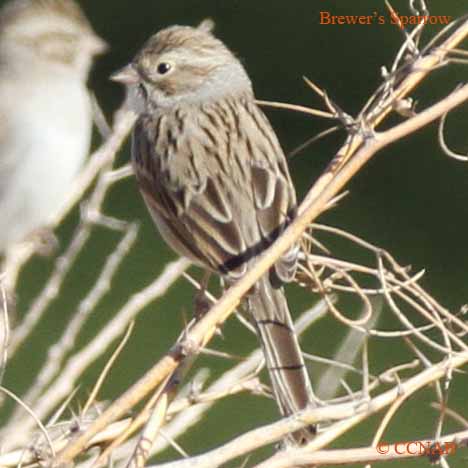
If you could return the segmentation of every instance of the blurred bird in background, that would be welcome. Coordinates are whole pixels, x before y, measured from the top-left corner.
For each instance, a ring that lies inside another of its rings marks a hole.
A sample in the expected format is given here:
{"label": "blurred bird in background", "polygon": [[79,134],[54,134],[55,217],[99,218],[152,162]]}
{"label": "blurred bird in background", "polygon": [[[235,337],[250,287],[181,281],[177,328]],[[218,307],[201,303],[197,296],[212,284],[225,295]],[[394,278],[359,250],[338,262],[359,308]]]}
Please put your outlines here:
{"label": "blurred bird in background", "polygon": [[0,11],[0,254],[16,243],[22,241],[33,231],[46,225],[50,218],[63,202],[73,180],[89,151],[93,117],[91,101],[86,84],[93,59],[107,49],[106,43],[96,34],[79,6],[73,0],[15,0],[4,5]]}

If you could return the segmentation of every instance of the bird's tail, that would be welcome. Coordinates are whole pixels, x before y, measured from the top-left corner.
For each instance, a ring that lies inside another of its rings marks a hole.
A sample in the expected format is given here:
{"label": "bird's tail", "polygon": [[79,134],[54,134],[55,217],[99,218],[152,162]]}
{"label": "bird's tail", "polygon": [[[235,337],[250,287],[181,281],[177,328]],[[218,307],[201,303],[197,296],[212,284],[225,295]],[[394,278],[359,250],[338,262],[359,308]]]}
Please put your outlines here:
{"label": "bird's tail", "polygon": [[[266,275],[257,284],[254,290],[248,298],[249,311],[252,315],[263,350],[275,398],[283,416],[289,416],[313,403],[313,392],[289,311],[287,301],[282,288],[274,289]],[[315,432],[315,427],[308,427],[292,435],[295,441],[301,444],[311,439]]]}

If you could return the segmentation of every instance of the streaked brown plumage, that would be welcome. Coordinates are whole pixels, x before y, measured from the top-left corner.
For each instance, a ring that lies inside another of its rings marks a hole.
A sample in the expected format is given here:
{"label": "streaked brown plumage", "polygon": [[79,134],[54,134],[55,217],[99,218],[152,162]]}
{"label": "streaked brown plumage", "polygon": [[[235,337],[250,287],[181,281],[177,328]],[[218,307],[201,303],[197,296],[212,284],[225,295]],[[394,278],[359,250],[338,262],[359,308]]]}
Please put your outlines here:
{"label": "streaked brown plumage", "polygon": [[[208,31],[202,28],[174,26],[161,31],[150,39],[130,65],[113,77],[129,86],[134,108],[140,115],[133,134],[133,164],[140,189],[151,214],[163,237],[175,251],[230,281],[241,277],[259,253],[272,243],[296,213],[296,196],[282,149],[267,119],[255,103],[250,81],[242,65],[226,47]],[[247,300],[264,350],[276,400],[283,415],[290,415],[310,404],[312,397],[311,387],[295,334],[281,283],[293,279],[298,249],[292,248],[255,287]],[[294,437],[299,441],[310,438],[312,432],[306,428]]]}

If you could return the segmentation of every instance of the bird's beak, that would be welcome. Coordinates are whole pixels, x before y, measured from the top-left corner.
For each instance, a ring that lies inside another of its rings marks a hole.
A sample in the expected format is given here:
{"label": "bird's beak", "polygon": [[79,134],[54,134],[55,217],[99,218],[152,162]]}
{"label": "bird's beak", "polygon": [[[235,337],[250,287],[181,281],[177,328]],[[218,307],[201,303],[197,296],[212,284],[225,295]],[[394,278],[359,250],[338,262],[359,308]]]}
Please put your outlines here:
{"label": "bird's beak", "polygon": [[88,43],[88,47],[92,55],[100,55],[104,53],[109,50],[109,46],[108,43],[98,36],[97,35],[93,35],[89,37]]}
{"label": "bird's beak", "polygon": [[125,85],[134,85],[140,83],[140,77],[137,71],[131,63],[123,68],[112,74],[110,77],[111,80]]}

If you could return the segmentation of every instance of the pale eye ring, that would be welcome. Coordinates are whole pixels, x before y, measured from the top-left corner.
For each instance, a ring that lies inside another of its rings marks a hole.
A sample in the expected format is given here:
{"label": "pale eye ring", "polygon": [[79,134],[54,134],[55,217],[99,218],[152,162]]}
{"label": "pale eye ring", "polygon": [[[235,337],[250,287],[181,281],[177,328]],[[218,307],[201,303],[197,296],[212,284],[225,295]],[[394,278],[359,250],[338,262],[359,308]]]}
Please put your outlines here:
{"label": "pale eye ring", "polygon": [[158,74],[163,75],[167,74],[172,68],[172,66],[170,63],[166,62],[162,62],[157,65],[157,70]]}

